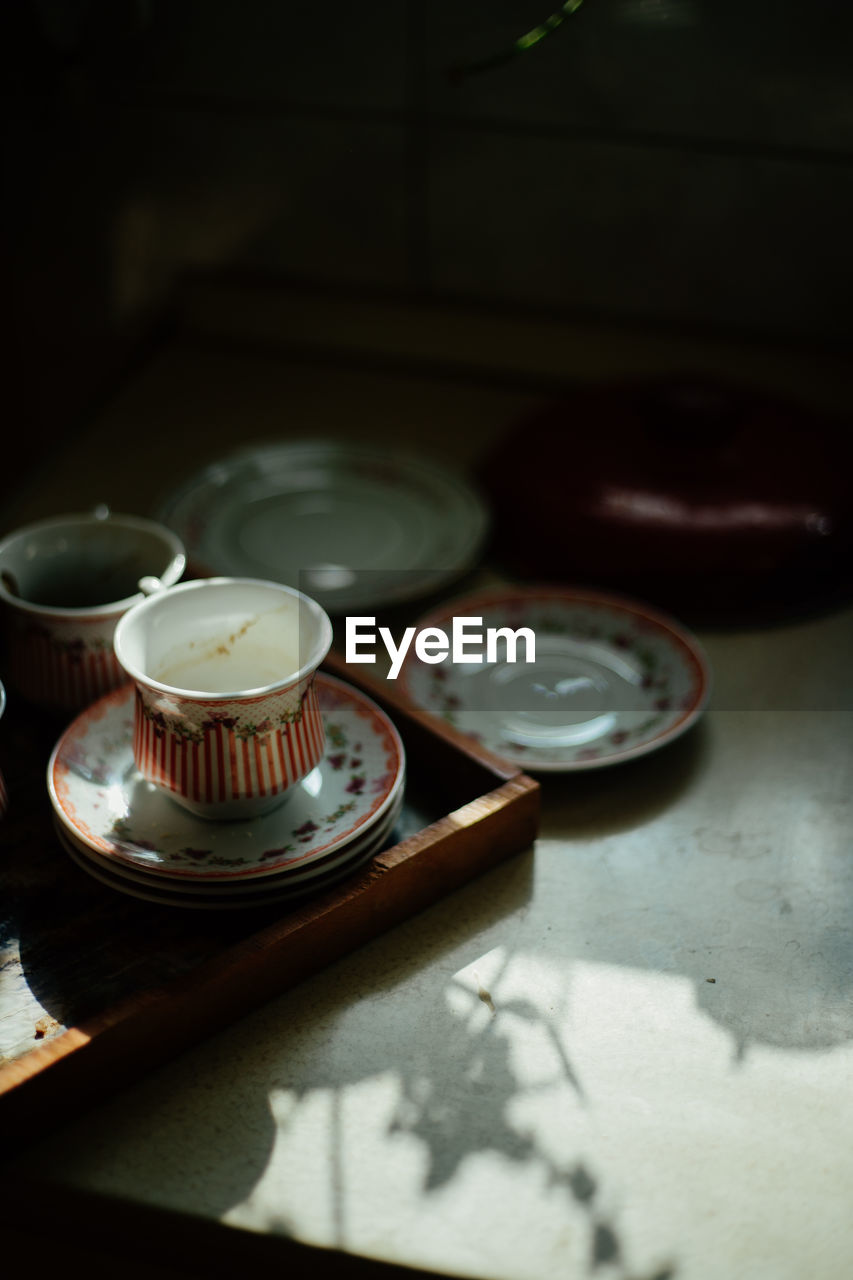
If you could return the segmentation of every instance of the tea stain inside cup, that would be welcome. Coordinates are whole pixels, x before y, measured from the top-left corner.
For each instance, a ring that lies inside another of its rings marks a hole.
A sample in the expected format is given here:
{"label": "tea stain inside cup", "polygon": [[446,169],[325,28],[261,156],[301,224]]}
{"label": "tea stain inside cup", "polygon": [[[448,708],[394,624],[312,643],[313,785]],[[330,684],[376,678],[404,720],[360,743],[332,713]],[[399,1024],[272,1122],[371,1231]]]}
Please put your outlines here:
{"label": "tea stain inside cup", "polygon": [[200,641],[190,641],[178,650],[173,650],[152,674],[162,684],[196,693],[224,693],[263,688],[281,682],[300,668],[298,627],[282,625],[281,608],[270,612],[247,619],[234,630],[217,638]]}

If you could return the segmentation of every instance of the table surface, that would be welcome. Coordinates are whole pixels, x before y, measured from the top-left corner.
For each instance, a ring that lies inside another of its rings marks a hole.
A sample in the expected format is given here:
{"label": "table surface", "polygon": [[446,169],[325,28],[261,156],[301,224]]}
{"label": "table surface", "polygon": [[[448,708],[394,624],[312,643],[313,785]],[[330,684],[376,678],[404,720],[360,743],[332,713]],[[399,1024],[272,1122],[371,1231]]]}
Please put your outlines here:
{"label": "table surface", "polygon": [[[853,750],[853,609],[771,628],[701,634],[715,675],[711,709],[681,741],[629,765],[588,774],[544,777],[541,834],[534,847],[49,1136],[17,1160],[16,1174],[58,1189],[83,1190],[374,1258],[489,1280],[597,1274],[626,1280],[839,1277],[853,1253],[853,861],[851,809]],[[219,345],[209,335],[162,350],[20,494],[6,523],[106,500],[116,509],[145,511],[195,456],[214,456],[235,443],[282,429],[287,435],[323,434],[347,412],[353,438],[392,441],[404,413],[408,440],[467,464],[501,424],[538,399],[534,386],[371,367],[350,357],[319,375],[316,361]],[[780,380],[792,378],[791,361],[779,358]]]}

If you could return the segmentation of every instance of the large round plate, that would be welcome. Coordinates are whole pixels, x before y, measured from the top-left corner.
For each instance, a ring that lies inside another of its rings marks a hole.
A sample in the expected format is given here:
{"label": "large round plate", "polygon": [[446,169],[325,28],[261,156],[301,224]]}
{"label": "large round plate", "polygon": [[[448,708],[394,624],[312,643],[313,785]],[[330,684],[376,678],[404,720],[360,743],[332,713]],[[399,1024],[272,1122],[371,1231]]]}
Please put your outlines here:
{"label": "large round plate", "polygon": [[426,665],[410,651],[399,678],[406,693],[419,706],[441,717],[494,752],[527,771],[557,772],[589,769],[618,763],[653,751],[683,733],[703,712],[709,693],[709,666],[696,639],[674,620],[641,603],[608,595],[562,589],[487,591],[454,601],[418,621],[417,628],[436,627],[451,635],[454,618],[476,618],[482,621],[468,632],[485,636],[489,628],[529,628],[535,636],[535,663],[527,664],[525,645],[519,642],[514,663],[509,661],[502,641],[497,642],[496,659],[488,662],[486,644],[466,643],[465,652],[477,660]]}
{"label": "large round plate", "polygon": [[317,677],[317,691],[326,731],[325,758],[276,810],[249,821],[208,821],[186,811],[138,774],[132,753],[133,685],[127,685],[107,695],[78,716],[59,738],[48,765],[48,788],[56,817],[74,837],[96,852],[136,868],[199,881],[229,881],[267,876],[311,864],[365,834],[390,811],[402,790],[405,771],[404,751],[399,735],[386,714],[370,698],[343,682],[320,673]]}
{"label": "large round plate", "polygon": [[255,577],[282,582],[307,592],[329,611],[339,613],[379,607],[428,594],[475,563],[488,527],[486,509],[480,497],[460,478],[429,461],[405,453],[331,442],[295,442],[246,449],[204,468],[162,503],[157,516],[181,537],[193,568],[200,573]]}

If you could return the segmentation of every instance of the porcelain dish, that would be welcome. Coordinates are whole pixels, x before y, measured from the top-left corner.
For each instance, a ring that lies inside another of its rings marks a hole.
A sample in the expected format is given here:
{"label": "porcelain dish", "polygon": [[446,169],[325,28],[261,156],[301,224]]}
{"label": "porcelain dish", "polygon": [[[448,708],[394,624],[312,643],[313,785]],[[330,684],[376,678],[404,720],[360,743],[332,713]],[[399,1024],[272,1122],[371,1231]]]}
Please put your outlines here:
{"label": "porcelain dish", "polygon": [[696,639],[676,621],[642,603],[599,593],[557,587],[485,591],[448,603],[419,621],[416,628],[437,627],[450,634],[454,617],[478,618],[483,636],[489,628],[529,629],[535,637],[535,663],[525,662],[526,646],[519,642],[514,663],[499,646],[494,661],[486,661],[485,645],[467,644],[465,650],[478,660],[425,665],[410,651],[399,678],[408,697],[420,707],[439,716],[501,757],[530,772],[559,772],[590,769],[620,763],[657,749],[686,731],[702,713],[710,693],[709,665]]}
{"label": "porcelain dish", "polygon": [[132,884],[142,885],[172,894],[221,898],[225,893],[241,898],[263,895],[296,886],[305,887],[311,882],[320,882],[332,872],[372,852],[389,837],[399,820],[402,803],[402,794],[388,815],[361,837],[303,868],[291,868],[275,874],[250,880],[208,881],[163,876],[155,871],[141,871],[94,851],[77,837],[55,817],[53,822],[64,842],[71,845],[88,863],[110,875]]}
{"label": "porcelain dish", "polygon": [[211,821],[193,815],[141,777],[134,764],[132,742],[134,692],[129,684],[103,698],[75,719],[58,740],[48,766],[48,789],[57,823],[76,853],[117,881],[127,870],[150,878],[170,894],[179,881],[194,888],[224,888],[293,876],[305,877],[316,868],[318,878],[335,867],[337,858],[353,857],[392,825],[402,802],[405,773],[404,747],[392,722],[372,700],[340,680],[321,673],[315,679],[326,732],[326,749],[322,761],[275,811],[251,820]]}
{"label": "porcelain dish", "polygon": [[384,606],[426,595],[475,564],[489,524],[485,504],[466,481],[432,461],[396,450],[353,446],[345,443],[302,441],[247,448],[202,469],[162,502],[157,516],[181,537],[194,570],[201,576],[213,574],[264,578],[297,587],[334,614]]}
{"label": "porcelain dish", "polygon": [[163,881],[130,880],[98,862],[86,847],[73,839],[69,831],[57,823],[57,834],[65,850],[80,869],[105,886],[134,898],[164,906],[206,910],[235,910],[258,909],[280,904],[289,904],[317,894],[352,874],[393,841],[393,833],[377,837],[323,875],[306,884],[281,884],[278,880],[249,894],[237,894],[231,886],[216,893],[178,892]]}

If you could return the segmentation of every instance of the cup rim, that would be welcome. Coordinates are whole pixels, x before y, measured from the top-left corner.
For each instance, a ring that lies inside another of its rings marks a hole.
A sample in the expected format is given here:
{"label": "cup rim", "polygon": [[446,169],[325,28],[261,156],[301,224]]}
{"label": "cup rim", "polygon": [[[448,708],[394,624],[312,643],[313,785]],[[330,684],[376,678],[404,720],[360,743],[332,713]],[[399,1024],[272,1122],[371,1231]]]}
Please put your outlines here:
{"label": "cup rim", "polygon": [[[331,621],[325,610],[316,600],[295,588],[272,580],[248,577],[216,576],[183,582],[147,597],[131,607],[119,621],[114,634],[113,647],[117,661],[130,679],[153,691],[178,696],[192,702],[231,702],[259,698],[285,690],[297,684],[319,667],[331,647],[333,632]],[[164,683],[142,671],[122,655],[121,649],[124,636],[130,626],[144,613],[161,607],[166,600],[179,594],[212,587],[245,586],[272,588],[277,592],[297,599],[310,608],[321,625],[320,636],[309,657],[295,673],[290,673],[284,678],[264,686],[220,692],[198,691]]]}
{"label": "cup rim", "polygon": [[[178,582],[186,567],[186,555],[183,543],[175,532],[159,521],[147,517],[111,511],[103,515],[90,512],[72,512],[31,522],[13,530],[0,540],[0,561],[8,548],[19,539],[64,526],[117,525],[160,535],[171,548],[172,558],[159,579],[167,587],[171,587]],[[74,607],[54,605],[44,605],[29,601],[9,591],[0,576],[0,599],[21,611],[47,617],[87,620],[124,611],[146,598],[142,590],[120,600],[105,602],[96,606]]]}

